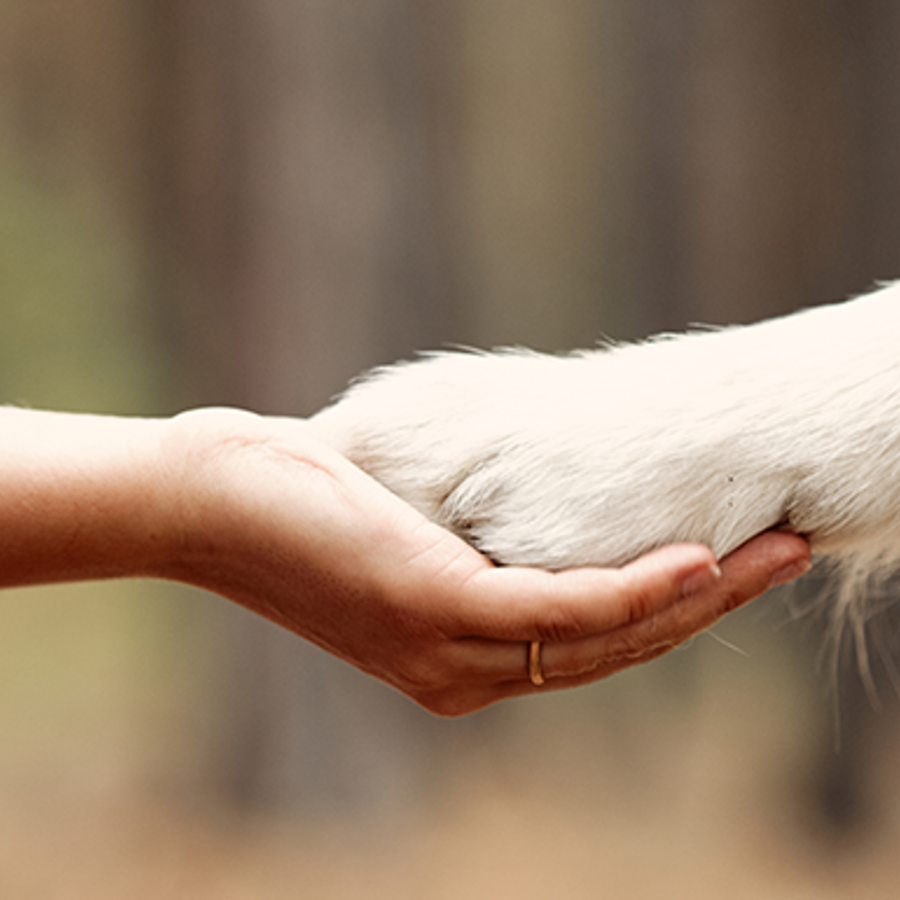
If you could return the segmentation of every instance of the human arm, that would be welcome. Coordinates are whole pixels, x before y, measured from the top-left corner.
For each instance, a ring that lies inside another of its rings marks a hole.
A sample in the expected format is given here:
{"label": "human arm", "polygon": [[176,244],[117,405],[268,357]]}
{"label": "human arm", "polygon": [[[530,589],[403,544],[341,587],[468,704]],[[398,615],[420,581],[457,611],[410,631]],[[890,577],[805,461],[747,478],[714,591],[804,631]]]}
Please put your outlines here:
{"label": "human arm", "polygon": [[0,495],[0,585],[139,576],[173,579],[205,587],[245,606],[400,689],[433,712],[448,715],[470,712],[503,698],[536,690],[527,677],[527,644],[544,640],[543,667],[548,689],[586,683],[662,654],[777,582],[800,573],[808,564],[808,547],[798,536],[772,533],[753,540],[717,566],[710,552],[697,544],[667,547],[619,570],[588,569],[556,573],[514,567],[498,568],[459,539],[428,521],[340,456],[314,439],[302,420],[264,418],[232,410],[207,410],[159,420],[82,416],[8,409],[0,411]]}

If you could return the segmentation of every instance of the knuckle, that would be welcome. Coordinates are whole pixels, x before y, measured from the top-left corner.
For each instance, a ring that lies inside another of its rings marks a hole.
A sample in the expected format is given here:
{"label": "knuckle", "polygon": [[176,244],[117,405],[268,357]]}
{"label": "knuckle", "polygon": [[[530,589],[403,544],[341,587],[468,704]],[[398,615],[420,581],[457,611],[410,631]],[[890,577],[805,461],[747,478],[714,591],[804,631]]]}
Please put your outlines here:
{"label": "knuckle", "polygon": [[541,620],[534,625],[538,638],[544,642],[561,643],[580,639],[586,635],[586,629],[583,623],[575,611],[560,603],[549,604],[541,610]]}
{"label": "knuckle", "polygon": [[652,614],[658,606],[657,597],[645,585],[635,585],[623,594],[624,613],[623,618],[626,623],[630,623],[652,618]]}
{"label": "knuckle", "polygon": [[610,663],[628,660],[640,661],[645,658],[653,658],[673,648],[692,633],[692,629],[680,629],[671,627],[671,623],[663,624],[657,616],[652,616],[636,627],[627,627],[619,631],[613,636],[603,657],[603,663]]}
{"label": "knuckle", "polygon": [[645,577],[637,577],[625,570],[620,571],[622,579],[618,587],[619,602],[622,608],[624,622],[629,623],[651,619],[667,601],[674,599],[673,592],[669,585],[662,586],[657,580],[649,580]]}

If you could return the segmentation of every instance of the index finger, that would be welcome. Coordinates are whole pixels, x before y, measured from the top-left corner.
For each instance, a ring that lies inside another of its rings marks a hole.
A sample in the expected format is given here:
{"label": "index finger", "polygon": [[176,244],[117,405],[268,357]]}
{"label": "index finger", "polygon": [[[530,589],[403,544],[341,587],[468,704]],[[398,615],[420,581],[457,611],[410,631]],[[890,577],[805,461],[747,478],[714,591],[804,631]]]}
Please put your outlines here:
{"label": "index finger", "polygon": [[720,583],[721,572],[710,549],[698,544],[675,544],[656,550],[619,569],[579,569],[555,573],[518,567],[482,569],[472,574],[467,584],[467,626],[479,629],[465,636],[510,641],[542,640],[546,643],[567,643],[611,631],[654,617],[686,599],[702,594],[710,607],[704,614],[712,621],[762,593],[785,572],[808,565],[809,551],[806,541],[794,534],[769,532],[751,540],[725,560],[729,576],[719,592],[709,590]]}
{"label": "index finger", "polygon": [[580,680],[587,674],[593,680],[656,657],[710,627],[723,616],[764,593],[768,588],[801,574],[809,568],[809,552],[807,542],[795,535],[771,532],[760,536],[735,551],[723,561],[723,576],[710,590],[700,592],[645,619],[577,643],[548,645],[545,649],[545,676],[562,678],[556,686],[567,686],[566,679]]}
{"label": "index finger", "polygon": [[489,638],[506,641],[541,640],[547,642],[567,642],[620,627],[658,613],[685,596],[714,584],[721,574],[712,552],[701,544],[678,544],[659,549],[619,569],[586,568],[555,572],[519,567],[484,568],[472,573],[464,588],[467,634],[458,636]]}

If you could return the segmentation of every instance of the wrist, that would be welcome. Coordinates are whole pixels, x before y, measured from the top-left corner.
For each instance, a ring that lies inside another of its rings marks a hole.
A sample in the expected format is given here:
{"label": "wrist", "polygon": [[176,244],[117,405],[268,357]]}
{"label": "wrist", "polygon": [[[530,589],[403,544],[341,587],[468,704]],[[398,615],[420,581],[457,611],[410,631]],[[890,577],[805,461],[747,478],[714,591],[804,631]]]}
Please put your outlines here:
{"label": "wrist", "polygon": [[252,413],[230,408],[201,408],[182,413],[167,421],[160,442],[160,468],[167,486],[164,510],[165,532],[168,537],[158,558],[158,576],[222,592],[220,582],[245,554],[252,536],[246,530],[242,474],[247,469],[248,455],[266,443],[267,434],[258,434],[260,417]]}
{"label": "wrist", "polygon": [[346,516],[355,521],[351,491],[347,491],[343,480],[356,471],[346,460],[314,438],[305,420],[264,417],[236,409],[203,409],[186,412],[169,421],[162,444],[164,465],[175,499],[168,511],[173,536],[162,576],[217,592],[279,622],[277,610],[267,607],[264,597],[285,592],[295,600],[310,577],[310,561],[332,557],[347,531]]}
{"label": "wrist", "polygon": [[158,420],[5,409],[0,410],[0,491],[5,499],[0,514],[0,583],[5,586],[128,576],[154,575],[165,568],[174,535],[168,482],[161,474],[160,440],[165,423]]}

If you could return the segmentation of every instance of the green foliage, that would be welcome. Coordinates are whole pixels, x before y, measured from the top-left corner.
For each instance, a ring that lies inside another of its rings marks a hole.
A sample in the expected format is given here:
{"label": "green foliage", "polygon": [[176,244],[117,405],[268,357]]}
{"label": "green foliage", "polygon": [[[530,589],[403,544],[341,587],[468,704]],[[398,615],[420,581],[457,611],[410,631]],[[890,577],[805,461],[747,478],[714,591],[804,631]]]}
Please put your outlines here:
{"label": "green foliage", "polygon": [[128,231],[97,187],[84,177],[58,172],[0,153],[0,402],[38,407],[101,412],[136,412],[146,407],[153,382],[153,343],[151,330],[142,323],[138,301],[139,285],[136,249],[128,237]]}
{"label": "green foliage", "polygon": [[[0,147],[0,403],[80,411],[139,414],[156,406],[157,367],[155,335],[142,319],[140,249],[129,233],[127,214],[113,204],[112,192],[80,166],[61,163],[59,158],[14,156]],[[165,747],[165,735],[179,731],[191,675],[179,663],[184,645],[183,624],[170,586],[160,583],[118,582],[5,591],[0,602],[0,716],[6,737],[0,750],[0,781],[65,766],[104,768],[125,765],[124,778],[146,761],[145,747]]]}

